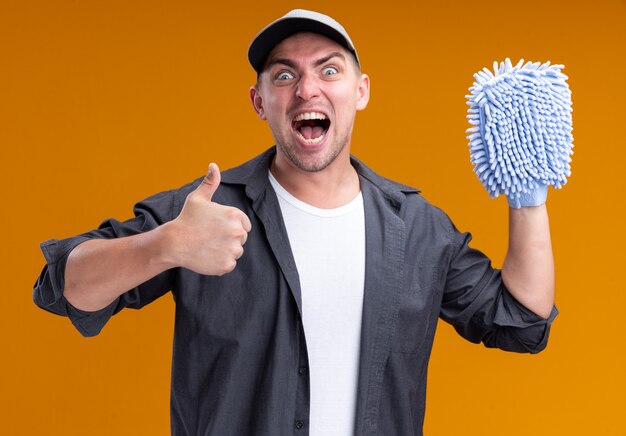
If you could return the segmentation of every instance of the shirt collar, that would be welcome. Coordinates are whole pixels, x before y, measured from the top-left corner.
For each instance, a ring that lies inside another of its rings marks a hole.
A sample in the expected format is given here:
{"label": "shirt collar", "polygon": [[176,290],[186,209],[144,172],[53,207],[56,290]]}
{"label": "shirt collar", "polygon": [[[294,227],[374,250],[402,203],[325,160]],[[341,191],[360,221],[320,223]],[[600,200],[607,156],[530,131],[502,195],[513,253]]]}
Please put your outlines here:
{"label": "shirt collar", "polygon": [[[273,146],[255,158],[236,167],[223,172],[221,178],[221,182],[225,184],[237,184],[245,186],[246,194],[254,201],[260,194],[266,190],[269,184],[268,173],[271,163],[276,153],[276,147]],[[365,179],[381,191],[387,197],[395,203],[400,204],[402,203],[407,193],[419,193],[419,190],[390,180],[380,176],[355,157],[351,156],[351,162],[361,179]]]}

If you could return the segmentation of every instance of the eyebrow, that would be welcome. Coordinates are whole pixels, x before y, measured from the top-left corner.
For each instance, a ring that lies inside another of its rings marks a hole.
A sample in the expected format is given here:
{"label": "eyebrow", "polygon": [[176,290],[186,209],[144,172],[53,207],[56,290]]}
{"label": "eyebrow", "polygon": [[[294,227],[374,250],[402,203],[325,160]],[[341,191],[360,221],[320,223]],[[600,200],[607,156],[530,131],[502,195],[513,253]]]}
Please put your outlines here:
{"label": "eyebrow", "polygon": [[338,57],[345,61],[345,57],[342,53],[338,52],[333,52],[328,55],[316,61],[314,65],[319,66],[325,63],[331,59],[335,57]]}
{"label": "eyebrow", "polygon": [[[270,60],[265,68],[268,69],[277,64],[281,64],[295,69],[297,68],[296,64],[291,60],[287,58],[276,58]],[[338,57],[345,61],[345,56],[340,52],[333,52],[315,61],[314,66],[317,67],[327,62],[334,57]]]}

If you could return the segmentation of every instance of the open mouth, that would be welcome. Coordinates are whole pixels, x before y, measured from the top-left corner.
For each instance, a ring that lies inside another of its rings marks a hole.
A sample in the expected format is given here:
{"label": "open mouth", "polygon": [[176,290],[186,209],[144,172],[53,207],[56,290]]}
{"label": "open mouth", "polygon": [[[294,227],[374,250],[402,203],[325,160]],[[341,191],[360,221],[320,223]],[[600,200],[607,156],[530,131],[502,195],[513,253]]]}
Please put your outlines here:
{"label": "open mouth", "polygon": [[314,145],[320,143],[323,139],[330,125],[330,121],[325,114],[317,112],[308,112],[297,115],[292,122],[292,127],[302,142],[308,145]]}

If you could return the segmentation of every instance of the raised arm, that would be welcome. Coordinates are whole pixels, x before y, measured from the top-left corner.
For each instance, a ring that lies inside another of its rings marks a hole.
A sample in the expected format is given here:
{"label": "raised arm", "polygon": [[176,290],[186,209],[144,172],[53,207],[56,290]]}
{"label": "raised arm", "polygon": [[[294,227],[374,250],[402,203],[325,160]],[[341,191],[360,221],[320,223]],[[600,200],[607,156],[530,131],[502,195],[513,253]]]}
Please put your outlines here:
{"label": "raised arm", "polygon": [[243,246],[251,227],[248,217],[239,209],[214,203],[212,197],[220,182],[220,174],[217,165],[211,163],[208,174],[196,190],[189,194],[181,212],[177,218],[150,231],[131,236],[114,239],[92,239],[77,246],[69,255],[65,269],[65,281],[64,296],[72,306],[85,311],[95,311],[105,307],[125,292],[170,268],[183,267],[201,274],[212,275],[221,275],[233,270],[237,260],[243,253]]}
{"label": "raised arm", "polygon": [[546,319],[549,317],[554,303],[554,266],[547,209],[545,204],[533,207],[509,208],[509,245],[502,271],[502,278],[509,291],[518,301],[538,315]]}

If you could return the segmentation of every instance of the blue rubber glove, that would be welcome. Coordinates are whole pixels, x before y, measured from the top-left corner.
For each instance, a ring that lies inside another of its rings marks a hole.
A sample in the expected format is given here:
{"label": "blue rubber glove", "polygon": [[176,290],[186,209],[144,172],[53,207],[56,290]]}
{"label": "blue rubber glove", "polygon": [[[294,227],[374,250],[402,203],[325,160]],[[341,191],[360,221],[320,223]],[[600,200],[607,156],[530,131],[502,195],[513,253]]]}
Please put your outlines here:
{"label": "blue rubber glove", "polygon": [[509,206],[512,208],[518,209],[522,207],[537,206],[545,204],[547,196],[548,190],[548,184],[542,184],[533,189],[529,189],[528,191],[520,193],[519,196],[509,194],[507,197]]}
{"label": "blue rubber glove", "polygon": [[524,65],[522,59],[514,68],[508,58],[499,65],[494,61],[494,73],[485,68],[474,75],[475,81],[467,96],[469,109],[467,119],[474,126],[467,130],[470,152],[470,159],[480,180],[493,198],[503,193],[508,197],[509,205],[515,208],[545,204],[549,184],[558,189],[562,187],[571,173],[570,166],[573,145],[571,109],[571,93],[566,82],[567,76],[561,73],[563,66],[528,62]]}

